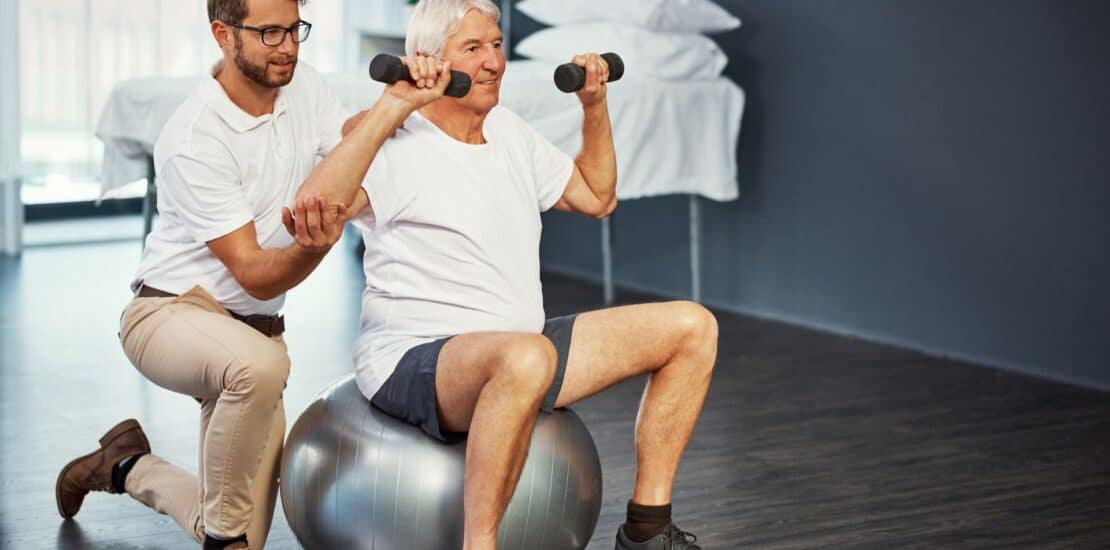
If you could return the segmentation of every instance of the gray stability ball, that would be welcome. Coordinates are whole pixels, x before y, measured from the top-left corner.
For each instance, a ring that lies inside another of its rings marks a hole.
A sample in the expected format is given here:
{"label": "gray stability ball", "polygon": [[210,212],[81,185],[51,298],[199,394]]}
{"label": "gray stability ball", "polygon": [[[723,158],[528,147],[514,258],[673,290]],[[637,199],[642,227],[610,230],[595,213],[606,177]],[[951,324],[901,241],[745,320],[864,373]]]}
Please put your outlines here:
{"label": "gray stability ball", "polygon": [[[372,406],[360,392],[352,376],[343,379],[322,393],[296,421],[287,439],[282,464],[280,490],[285,516],[301,544],[307,549],[458,550],[462,547],[464,462],[466,443],[446,445],[425,436],[418,428],[396,420]],[[585,548],[595,529],[601,506],[602,480],[597,448],[585,425],[573,411],[566,409],[539,415],[522,475],[498,531],[499,550],[564,550]]]}

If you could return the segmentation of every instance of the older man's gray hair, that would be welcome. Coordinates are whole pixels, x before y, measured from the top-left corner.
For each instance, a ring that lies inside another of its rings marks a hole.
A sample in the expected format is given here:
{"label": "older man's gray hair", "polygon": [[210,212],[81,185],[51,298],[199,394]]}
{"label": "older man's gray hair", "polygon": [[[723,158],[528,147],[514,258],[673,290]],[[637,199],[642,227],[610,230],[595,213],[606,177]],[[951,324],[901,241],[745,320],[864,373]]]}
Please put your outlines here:
{"label": "older man's gray hair", "polygon": [[467,12],[474,9],[496,22],[500,22],[500,10],[491,0],[420,0],[409,22],[406,38],[406,52],[409,57],[418,53],[436,58],[442,58],[447,39],[458,31]]}

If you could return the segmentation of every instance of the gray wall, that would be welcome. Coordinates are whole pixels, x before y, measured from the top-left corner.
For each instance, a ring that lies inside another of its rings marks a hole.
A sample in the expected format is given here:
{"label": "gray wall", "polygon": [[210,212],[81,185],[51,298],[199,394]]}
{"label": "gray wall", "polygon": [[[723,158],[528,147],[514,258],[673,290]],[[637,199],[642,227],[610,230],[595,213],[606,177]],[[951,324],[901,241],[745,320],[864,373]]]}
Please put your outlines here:
{"label": "gray wall", "polygon": [[[721,4],[744,20],[744,28],[715,37],[732,60],[726,73],[749,94],[739,149],[741,199],[730,204],[704,203],[705,302],[725,308],[1096,387],[1110,388],[1110,177],[1110,2],[1103,0],[837,0],[722,0]],[[624,202],[616,216],[618,284],[679,296],[688,289],[685,203],[676,197]],[[596,223],[553,213],[545,217],[544,267],[597,279],[600,275]],[[520,22],[513,35],[527,33],[528,23]]]}

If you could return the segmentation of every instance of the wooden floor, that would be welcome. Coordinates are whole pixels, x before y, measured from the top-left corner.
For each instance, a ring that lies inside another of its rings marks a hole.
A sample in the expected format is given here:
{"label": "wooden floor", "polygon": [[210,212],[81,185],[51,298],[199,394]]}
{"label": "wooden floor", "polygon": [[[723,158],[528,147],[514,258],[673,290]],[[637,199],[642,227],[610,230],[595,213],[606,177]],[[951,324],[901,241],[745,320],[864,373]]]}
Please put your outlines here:
{"label": "wooden floor", "polygon": [[[709,399],[680,471],[673,507],[681,527],[697,533],[707,548],[1110,548],[1110,395],[721,312],[720,359]],[[118,315],[129,296],[126,285],[138,259],[138,242],[35,248],[18,260],[0,259],[0,548],[29,549],[64,548],[185,549],[197,547],[169,520],[122,496],[91,494],[76,520],[63,522],[54,509],[53,486],[57,470],[72,457],[92,449],[102,431],[124,417],[136,417],[144,424],[156,452],[187,468],[196,469],[197,405],[189,398],[169,393],[143,380],[122,355],[115,332]],[[351,348],[357,327],[361,270],[353,253],[334,253],[288,302],[289,344],[294,366],[285,400],[290,423],[321,388],[351,370]],[[605,474],[602,516],[590,549],[610,549],[633,478],[632,425],[643,380],[632,380],[576,406],[598,442]],[[548,314],[554,315],[598,307],[599,288],[556,277],[545,278]],[[279,510],[268,548],[298,548]],[[651,297],[625,295],[626,300],[645,301]]]}

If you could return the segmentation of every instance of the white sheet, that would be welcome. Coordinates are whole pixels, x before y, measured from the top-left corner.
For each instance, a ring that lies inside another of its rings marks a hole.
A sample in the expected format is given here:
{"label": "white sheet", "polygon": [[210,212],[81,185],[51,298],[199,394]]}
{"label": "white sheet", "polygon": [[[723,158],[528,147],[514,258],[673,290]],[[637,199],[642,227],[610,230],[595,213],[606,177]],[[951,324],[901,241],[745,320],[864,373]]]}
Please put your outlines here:
{"label": "white sheet", "polygon": [[[738,198],[736,155],[744,98],[742,90],[727,78],[691,81],[665,81],[628,76],[609,87],[609,104],[617,151],[619,175],[618,198],[629,199],[670,194],[695,194],[721,202]],[[104,143],[102,196],[110,196],[112,190],[147,176],[147,161],[164,123],[201,79],[145,79],[125,81],[114,89],[98,122],[96,134]],[[572,155],[577,153],[581,143],[581,109],[574,94],[563,94],[553,86],[551,62],[513,61],[507,71],[502,88],[501,103],[518,114],[559,147]],[[324,75],[343,104],[353,111],[369,106],[379,95],[383,86],[366,77],[347,75]]]}

